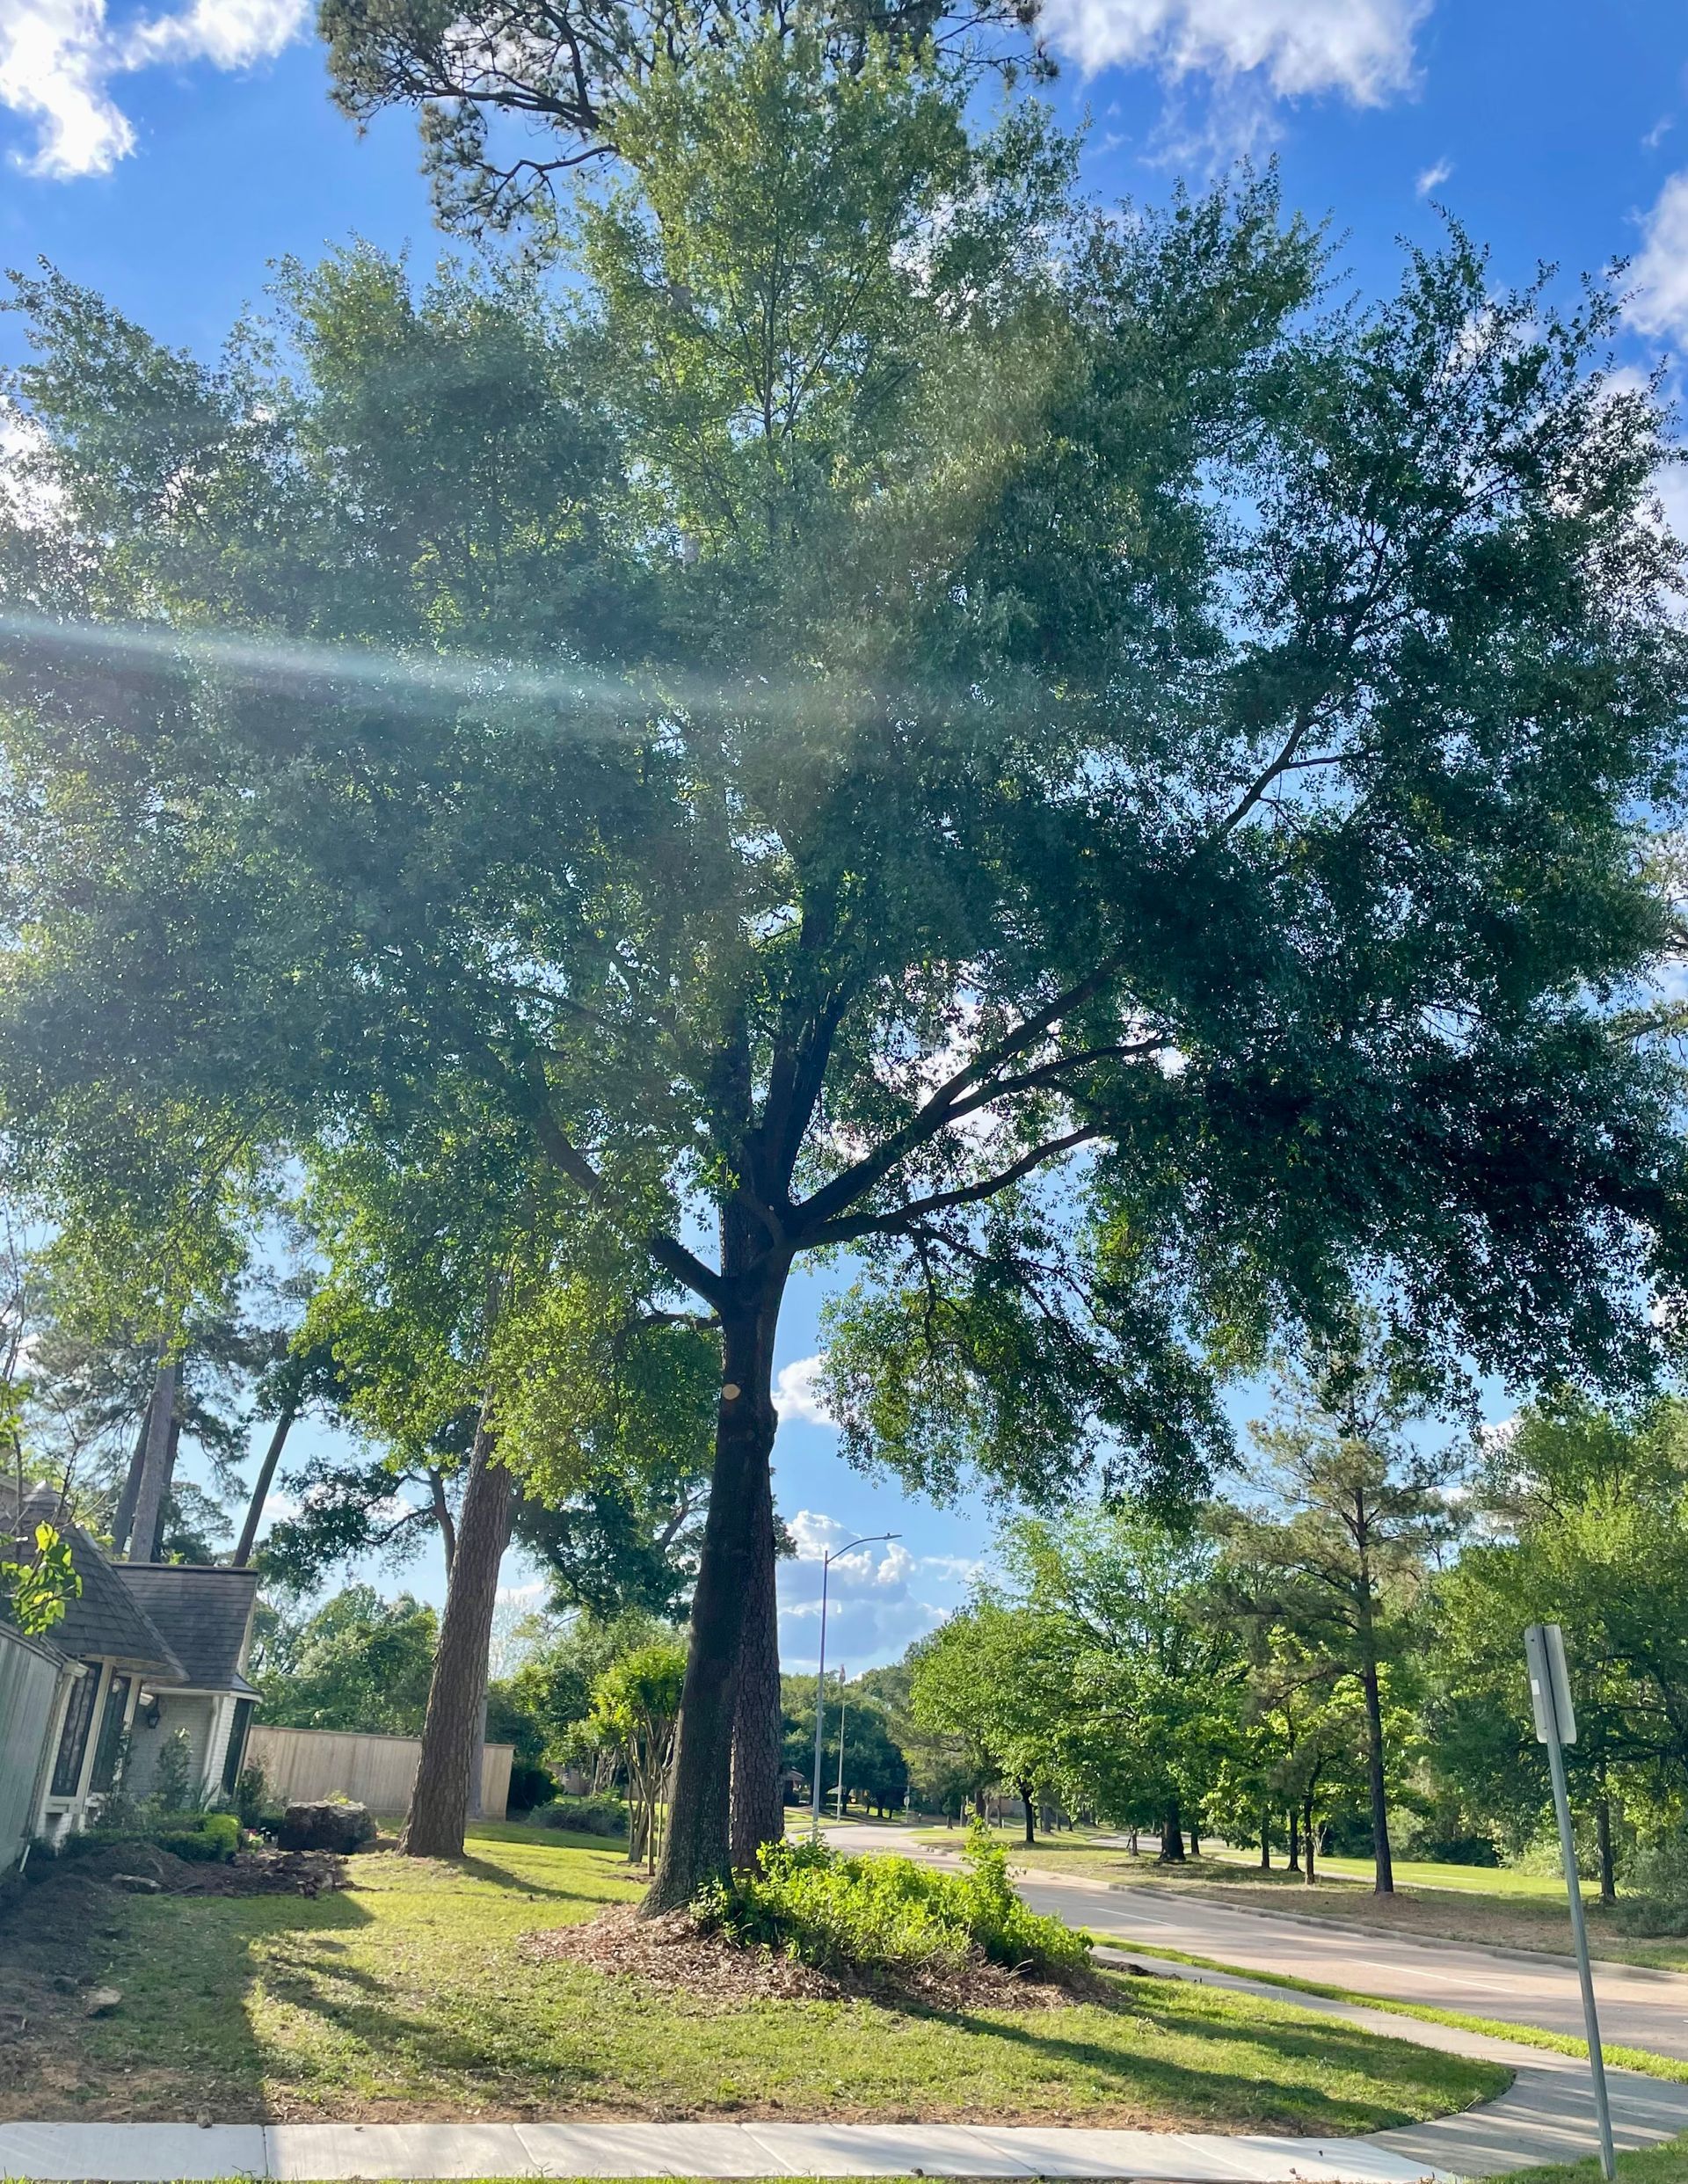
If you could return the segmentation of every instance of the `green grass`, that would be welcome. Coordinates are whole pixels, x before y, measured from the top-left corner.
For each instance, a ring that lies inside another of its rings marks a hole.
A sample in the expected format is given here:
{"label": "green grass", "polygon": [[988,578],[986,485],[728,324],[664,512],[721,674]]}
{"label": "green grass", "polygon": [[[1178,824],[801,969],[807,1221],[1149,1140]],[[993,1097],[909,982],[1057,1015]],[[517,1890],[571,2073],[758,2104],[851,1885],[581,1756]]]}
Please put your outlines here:
{"label": "green grass", "polygon": [[857,2002],[730,2004],[635,1985],[565,1962],[528,1962],[517,1946],[525,1932],[581,1918],[638,1892],[614,1846],[507,1826],[477,1831],[461,1867],[374,1854],[354,1860],[355,1887],[314,1901],[294,1897],[114,1897],[91,1969],[125,1997],[113,2017],[86,2019],[72,1998],[25,2035],[33,2045],[0,2112],[40,2116],[331,2117],[373,2120],[455,2115],[778,2116],[856,2120],[976,2118],[1355,2134],[1469,2105],[1502,2089],[1505,2071],[1389,2041],[1294,2008],[1164,1980],[1110,1979],[1102,1998],[1049,2012],[940,2011]]}
{"label": "green grass", "polygon": [[[1309,1994],[1582,2058],[1589,2053],[1586,2040],[1530,2025],[1446,2010],[1435,2006],[1405,2001],[1292,1976],[1258,1970],[1164,1947],[1130,1941],[1097,1932],[1092,1937],[1099,1945],[1131,1955],[1180,1963],[1301,1993]],[[1673,2082],[1688,2084],[1688,2061],[1602,2041],[1602,2052],[1606,2064]]]}
{"label": "green grass", "polygon": [[[1688,2135],[1646,2150],[1618,2153],[1615,2171],[1620,2184],[1688,2184]],[[1532,2168],[1524,2173],[1528,2184],[1600,2184],[1602,2173],[1597,2159],[1593,2158],[1573,2164],[1560,2164]]]}

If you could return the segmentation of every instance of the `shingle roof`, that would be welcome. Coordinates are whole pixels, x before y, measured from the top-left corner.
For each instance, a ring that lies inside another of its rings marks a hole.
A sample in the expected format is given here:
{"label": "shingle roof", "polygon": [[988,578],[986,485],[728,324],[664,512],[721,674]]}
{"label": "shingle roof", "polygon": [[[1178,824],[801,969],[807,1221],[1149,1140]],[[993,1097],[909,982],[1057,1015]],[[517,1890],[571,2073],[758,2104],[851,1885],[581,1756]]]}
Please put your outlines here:
{"label": "shingle roof", "polygon": [[113,1572],[166,1642],[182,1665],[184,1683],[193,1688],[255,1695],[254,1687],[242,1675],[258,1581],[256,1570],[207,1565],[123,1562],[111,1566]]}
{"label": "shingle roof", "polygon": [[[82,1526],[58,1516],[56,1496],[33,1493],[25,1502],[25,1521],[54,1521],[70,1549],[73,1566],[83,1583],[80,1595],[68,1601],[63,1617],[51,1628],[51,1642],[62,1653],[76,1657],[109,1656],[168,1683],[186,1682],[182,1663],[140,1602],[120,1583],[116,1568]],[[0,1487],[0,1513],[9,1515],[15,1504],[16,1494]]]}

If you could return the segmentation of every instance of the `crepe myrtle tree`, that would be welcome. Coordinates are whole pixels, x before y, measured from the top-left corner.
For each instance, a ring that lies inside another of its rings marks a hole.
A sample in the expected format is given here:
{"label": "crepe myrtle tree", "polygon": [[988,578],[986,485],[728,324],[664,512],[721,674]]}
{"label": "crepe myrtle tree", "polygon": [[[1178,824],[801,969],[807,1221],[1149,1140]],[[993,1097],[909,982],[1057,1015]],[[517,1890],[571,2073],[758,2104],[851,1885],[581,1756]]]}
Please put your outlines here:
{"label": "crepe myrtle tree", "polygon": [[617,104],[614,164],[570,214],[579,280],[565,307],[510,272],[450,273],[425,292],[367,250],[281,277],[279,327],[201,367],[50,273],[19,286],[35,348],[18,389],[35,424],[4,535],[6,892],[0,1088],[20,1153],[58,1157],[120,1103],[200,1103],[265,1152],[433,1130],[445,1150],[471,1095],[658,1309],[695,1315],[717,1347],[715,1435],[666,1837],[650,1902],[673,1906],[728,1867],[734,1744],[749,1839],[777,1826],[771,1362],[792,1268],[848,1249],[867,1269],[834,1328],[833,1382],[851,1452],[942,1488],[969,1468],[1043,1496],[1100,1467],[1183,1492],[1229,1447],[1215,1380],[1291,1321],[1328,1320],[1362,1283],[1401,1345],[1511,1378],[1643,1374],[1654,1343],[1641,1291],[1681,1279],[1677,1081],[1642,995],[1674,929],[1648,829],[1674,795],[1684,682],[1669,601],[1678,558],[1649,498],[1666,426],[1654,395],[1599,376],[1612,298],[1507,293],[1457,231],[1371,309],[1326,307],[1322,246],[1262,178],[1117,222],[1073,199],[1072,150],[1027,104],[982,134],[939,56],[728,25],[682,68],[660,61]]}

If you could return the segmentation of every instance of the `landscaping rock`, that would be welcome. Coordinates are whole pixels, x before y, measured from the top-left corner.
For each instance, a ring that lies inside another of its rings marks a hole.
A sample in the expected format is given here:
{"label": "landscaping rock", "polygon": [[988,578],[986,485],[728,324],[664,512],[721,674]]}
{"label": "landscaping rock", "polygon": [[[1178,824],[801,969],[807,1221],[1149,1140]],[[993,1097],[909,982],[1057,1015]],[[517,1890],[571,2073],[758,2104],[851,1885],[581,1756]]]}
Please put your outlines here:
{"label": "landscaping rock", "polygon": [[360,1851],[375,1840],[377,1831],[375,1821],[365,1805],[350,1801],[334,1800],[290,1804],[286,1809],[276,1839],[283,1852],[324,1851],[345,1856]]}
{"label": "landscaping rock", "polygon": [[123,1999],[121,1992],[114,1988],[102,1986],[95,1988],[90,1994],[84,2005],[84,2013],[91,2017],[108,2016],[117,2010]]}

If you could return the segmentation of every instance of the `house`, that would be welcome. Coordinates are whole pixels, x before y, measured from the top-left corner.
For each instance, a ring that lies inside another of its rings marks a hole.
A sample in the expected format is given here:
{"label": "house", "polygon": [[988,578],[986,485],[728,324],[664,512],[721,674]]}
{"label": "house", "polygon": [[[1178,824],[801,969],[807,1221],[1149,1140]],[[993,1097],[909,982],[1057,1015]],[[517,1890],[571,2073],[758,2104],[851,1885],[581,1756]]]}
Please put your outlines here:
{"label": "house", "polygon": [[[133,1795],[149,1795],[164,1745],[178,1729],[186,1730],[191,1766],[190,1794],[201,1802],[233,1788],[258,1693],[244,1676],[256,1598],[256,1572],[215,1566],[113,1562],[83,1526],[57,1518],[83,1589],[43,1642],[33,1642],[32,1662],[19,1665],[14,1722],[0,1718],[0,1744],[16,1781],[31,1755],[17,1752],[17,1739],[36,1745],[35,1717],[41,1716],[31,1791],[18,1835],[54,1837],[90,1824],[120,1780]],[[25,1507],[24,1523],[56,1520],[51,1496]],[[45,1707],[36,1696],[26,1724],[25,1689],[39,1693],[55,1670],[58,1686]],[[9,1686],[0,1676],[0,1709]],[[0,1866],[7,1861],[5,1842],[0,1840]]]}

